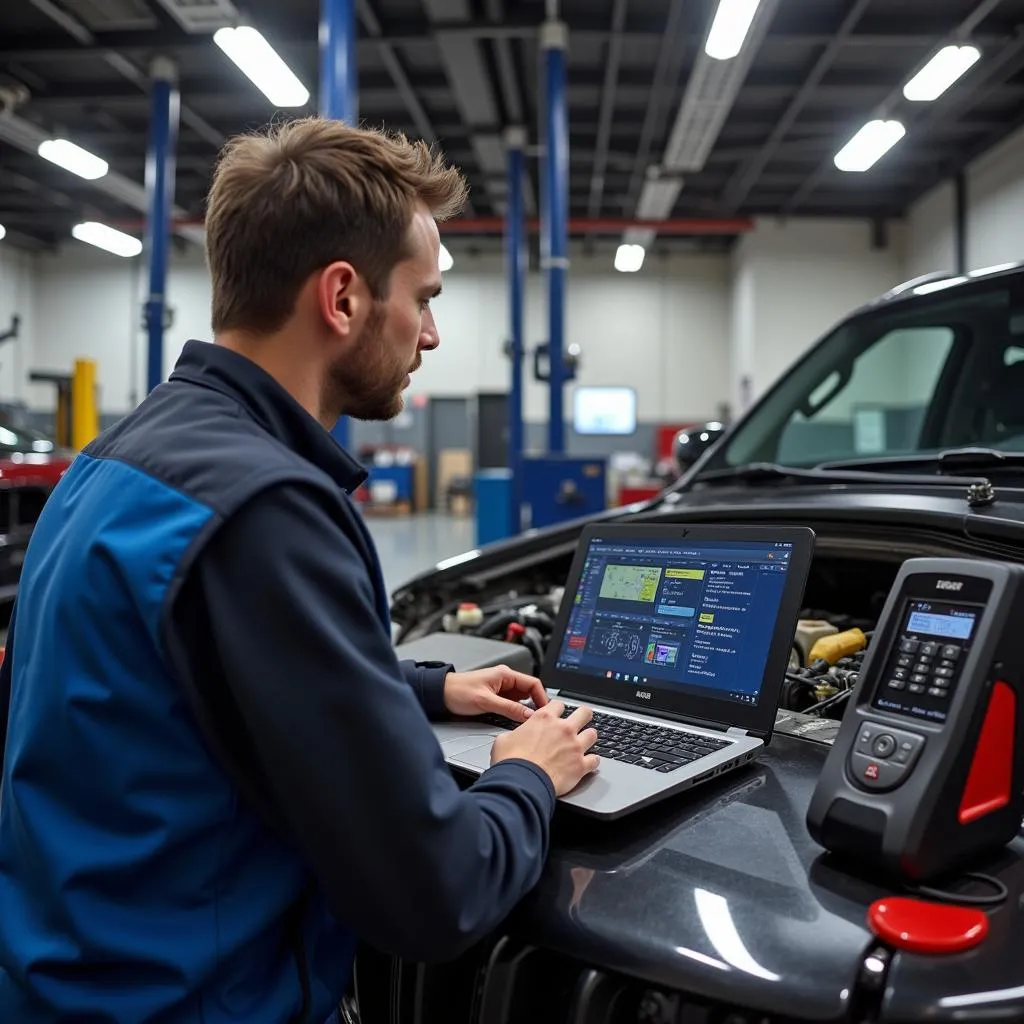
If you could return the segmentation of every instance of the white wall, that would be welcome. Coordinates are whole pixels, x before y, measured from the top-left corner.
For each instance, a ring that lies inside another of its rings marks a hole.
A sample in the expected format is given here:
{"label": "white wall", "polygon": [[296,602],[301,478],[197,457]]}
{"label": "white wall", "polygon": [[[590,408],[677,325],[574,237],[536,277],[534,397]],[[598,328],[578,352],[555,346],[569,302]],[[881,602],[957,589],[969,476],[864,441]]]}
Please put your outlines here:
{"label": "white wall", "polygon": [[858,221],[813,219],[785,221],[762,219],[754,232],[742,239],[733,256],[732,351],[732,389],[737,411],[743,409],[743,398],[757,398],[817,340],[856,307],[880,295],[903,279],[903,226],[890,224],[888,246],[879,250],[873,247],[870,223]]}
{"label": "white wall", "polygon": [[[967,213],[966,236],[966,269],[973,270],[1005,263],[1024,260],[1024,131],[1020,131],[989,151],[973,163],[966,172]],[[908,278],[934,271],[955,273],[955,233],[953,185],[945,183],[921,199],[909,213],[904,277]]]}
{"label": "white wall", "polygon": [[34,258],[0,241],[0,334],[11,328],[11,316],[18,315],[21,319],[18,337],[0,343],[0,401],[24,401],[26,388],[25,381],[29,369],[34,368],[34,345],[36,334],[35,304],[34,299],[36,288]]}
{"label": "white wall", "polygon": [[970,270],[1024,259],[1024,131],[1016,134],[980,158],[969,170],[967,184],[968,212],[967,259]]}
{"label": "white wall", "polygon": [[935,272],[952,274],[955,269],[956,256],[953,230],[954,216],[954,187],[951,182],[947,182],[934,189],[919,201],[909,212],[907,219],[904,272],[903,277],[907,280]]}
{"label": "white wall", "polygon": [[[637,389],[640,420],[712,417],[728,389],[729,261],[726,256],[651,258],[638,275],[614,273],[607,256],[573,259],[567,301],[567,344],[579,343],[584,351],[579,384],[629,384]],[[104,414],[129,410],[144,390],[145,338],[140,328],[145,285],[142,263],[70,248],[58,256],[39,258],[37,305],[40,364],[57,369],[69,367],[77,355],[98,358]],[[442,346],[426,357],[409,394],[454,395],[507,390],[510,366],[501,349],[507,334],[506,290],[501,257],[456,255],[456,268],[445,276],[444,293],[434,305]],[[209,338],[210,283],[200,256],[174,259],[168,281],[168,301],[175,314],[165,341],[165,368],[168,373],[188,337]],[[532,274],[528,283],[526,335],[530,347],[547,338],[543,280]],[[527,419],[547,419],[547,390],[531,378],[526,388],[525,409]],[[31,403],[40,410],[52,407],[52,395],[44,388],[31,388]]]}
{"label": "white wall", "polygon": [[[145,267],[140,259],[127,260],[84,247],[69,246],[58,255],[39,256],[36,260],[35,310],[37,329],[36,366],[61,372],[70,370],[76,358],[87,357],[97,359],[102,413],[122,413],[133,407],[144,393],[146,366],[146,340],[142,325],[142,305],[146,296]],[[209,337],[209,284],[201,256],[173,257],[168,283],[168,301],[174,312],[173,323],[165,335],[164,368],[168,374],[188,337]],[[28,385],[28,403],[39,411],[53,408],[52,388],[41,385]]]}

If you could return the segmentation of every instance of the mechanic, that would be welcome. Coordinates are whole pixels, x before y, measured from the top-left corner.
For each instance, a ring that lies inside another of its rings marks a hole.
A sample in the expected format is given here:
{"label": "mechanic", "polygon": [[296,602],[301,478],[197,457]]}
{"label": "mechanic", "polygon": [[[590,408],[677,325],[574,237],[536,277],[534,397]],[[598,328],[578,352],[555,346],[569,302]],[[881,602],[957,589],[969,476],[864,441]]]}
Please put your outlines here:
{"label": "mechanic", "polygon": [[[589,711],[547,702],[540,681],[502,668],[467,674],[398,662],[391,642],[387,594],[371,540],[348,496],[366,475],[328,432],[341,415],[383,420],[398,414],[409,375],[439,340],[429,301],[441,291],[438,221],[458,211],[467,196],[463,177],[420,142],[310,117],[227,143],[209,194],[206,232],[215,343],[188,342],[170,379],[79,455],[46,504],[29,546],[0,681],[0,736],[6,735],[0,803],[0,1020],[29,1024],[67,1019],[119,1022],[321,1022],[337,1015],[358,940],[419,961],[453,957],[495,927],[540,877],[555,800],[597,766]],[[493,766],[467,791],[457,787],[428,723],[428,716],[500,711],[525,723],[496,742]]]}

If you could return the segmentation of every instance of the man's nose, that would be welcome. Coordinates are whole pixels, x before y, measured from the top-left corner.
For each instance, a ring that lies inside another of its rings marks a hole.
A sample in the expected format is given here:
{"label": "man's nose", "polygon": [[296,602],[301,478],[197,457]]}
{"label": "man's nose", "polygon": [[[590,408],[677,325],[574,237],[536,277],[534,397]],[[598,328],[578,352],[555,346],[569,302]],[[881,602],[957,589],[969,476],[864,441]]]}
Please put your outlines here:
{"label": "man's nose", "polygon": [[438,348],[440,342],[437,328],[434,320],[432,311],[428,308],[422,317],[419,344],[420,349],[431,350]]}

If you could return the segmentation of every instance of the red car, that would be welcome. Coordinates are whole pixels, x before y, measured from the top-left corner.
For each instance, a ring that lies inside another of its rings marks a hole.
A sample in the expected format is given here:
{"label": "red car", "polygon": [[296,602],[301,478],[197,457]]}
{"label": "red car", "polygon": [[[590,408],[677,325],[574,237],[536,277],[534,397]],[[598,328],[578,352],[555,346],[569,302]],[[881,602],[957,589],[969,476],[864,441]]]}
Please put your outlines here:
{"label": "red car", "polygon": [[8,606],[16,594],[28,541],[48,495],[73,460],[74,453],[60,449],[46,435],[31,429],[0,422],[0,606]]}

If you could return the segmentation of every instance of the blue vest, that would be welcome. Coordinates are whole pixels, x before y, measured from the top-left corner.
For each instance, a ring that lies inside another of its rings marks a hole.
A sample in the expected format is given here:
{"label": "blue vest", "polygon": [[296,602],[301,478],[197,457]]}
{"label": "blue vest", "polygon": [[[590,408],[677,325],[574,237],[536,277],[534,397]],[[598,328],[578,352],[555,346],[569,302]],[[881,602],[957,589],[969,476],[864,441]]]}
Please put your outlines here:
{"label": "blue vest", "polygon": [[208,743],[184,694],[180,653],[168,648],[167,616],[182,582],[207,541],[254,494],[277,483],[296,479],[325,490],[362,538],[382,617],[387,620],[387,600],[374,553],[343,491],[359,480],[357,465],[260,370],[216,346],[190,342],[172,379],[76,459],[43,510],[28,548],[4,672],[9,673],[11,701],[0,797],[0,1023],[37,1024],[51,1021],[278,1024],[325,1021],[343,993],[351,968],[355,936],[330,914],[300,853],[243,796]]}

